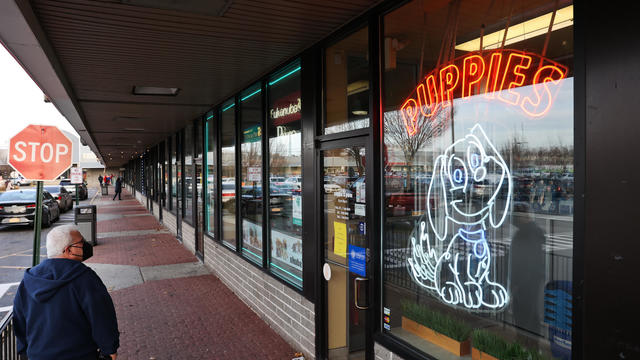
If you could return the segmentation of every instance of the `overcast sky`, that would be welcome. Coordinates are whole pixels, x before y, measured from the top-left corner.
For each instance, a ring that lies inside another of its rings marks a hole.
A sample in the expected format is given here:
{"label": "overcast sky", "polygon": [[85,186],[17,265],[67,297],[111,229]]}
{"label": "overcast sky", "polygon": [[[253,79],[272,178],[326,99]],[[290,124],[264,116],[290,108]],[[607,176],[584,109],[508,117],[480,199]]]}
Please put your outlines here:
{"label": "overcast sky", "polygon": [[57,110],[52,103],[45,103],[43,93],[28,75],[3,46],[0,46],[0,146],[7,146],[10,138],[29,124],[54,125],[61,129],[66,130],[76,135],[78,134],[69,123]]}

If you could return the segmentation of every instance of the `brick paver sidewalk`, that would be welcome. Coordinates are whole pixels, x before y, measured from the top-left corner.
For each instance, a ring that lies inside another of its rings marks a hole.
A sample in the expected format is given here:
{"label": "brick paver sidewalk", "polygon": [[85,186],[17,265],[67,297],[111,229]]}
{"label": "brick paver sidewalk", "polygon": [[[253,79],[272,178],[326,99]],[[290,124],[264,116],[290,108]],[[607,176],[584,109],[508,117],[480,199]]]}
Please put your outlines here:
{"label": "brick paver sidewalk", "polygon": [[[138,269],[134,280],[126,287],[111,291],[118,318],[121,346],[118,352],[118,359],[291,359],[296,351],[289,345],[225,286],[218,278],[211,274],[183,277],[178,271],[174,277],[163,272],[164,279],[145,281],[144,274],[153,273],[154,269],[179,268],[181,264],[188,266],[200,266],[197,259],[188,251],[152,216],[125,190],[121,201],[112,201],[112,196],[98,196],[93,200],[98,209],[98,245],[87,265],[100,269],[112,267],[116,275],[126,277],[124,270]],[[97,270],[107,285],[112,281]]]}

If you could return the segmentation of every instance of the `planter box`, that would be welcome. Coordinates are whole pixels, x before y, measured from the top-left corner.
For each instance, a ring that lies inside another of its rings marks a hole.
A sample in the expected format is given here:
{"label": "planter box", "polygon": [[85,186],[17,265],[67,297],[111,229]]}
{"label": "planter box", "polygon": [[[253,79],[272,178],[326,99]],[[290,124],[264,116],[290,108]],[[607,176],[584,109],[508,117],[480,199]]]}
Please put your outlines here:
{"label": "planter box", "polygon": [[450,338],[412,320],[402,316],[402,328],[458,356],[462,356],[470,354],[471,351],[470,340],[466,340],[462,342]]}
{"label": "planter box", "polygon": [[493,356],[483,352],[475,348],[472,348],[472,360],[499,360],[499,359]]}

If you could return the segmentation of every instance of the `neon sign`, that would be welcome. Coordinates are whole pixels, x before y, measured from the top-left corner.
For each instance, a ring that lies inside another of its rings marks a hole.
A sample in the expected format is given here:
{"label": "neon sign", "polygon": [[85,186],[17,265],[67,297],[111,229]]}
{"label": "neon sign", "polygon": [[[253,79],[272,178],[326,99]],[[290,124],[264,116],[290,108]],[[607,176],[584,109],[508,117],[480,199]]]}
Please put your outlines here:
{"label": "neon sign", "polygon": [[[476,124],[465,137],[455,142],[436,158],[433,175],[428,190],[427,199],[433,199],[437,207],[433,212],[429,205],[427,213],[417,224],[410,238],[410,255],[407,261],[410,274],[418,285],[429,290],[444,303],[476,311],[499,310],[506,308],[510,298],[505,286],[497,282],[492,274],[492,255],[488,240],[488,230],[499,229],[505,220],[509,209],[513,186],[509,168],[479,124]],[[494,183],[492,194],[474,193],[477,183]]]}
{"label": "neon sign", "polygon": [[[517,107],[526,114],[532,117],[542,117],[549,111],[561,80],[567,77],[568,70],[565,66],[536,54],[513,50],[504,49],[487,52],[473,52],[455,59],[426,75],[403,104],[400,111],[408,134],[413,137],[419,129],[417,117],[422,116],[429,119],[450,106],[455,98],[467,99],[474,95],[484,94],[484,98],[498,100],[508,105]],[[513,89],[531,85],[531,92],[524,96]]]}

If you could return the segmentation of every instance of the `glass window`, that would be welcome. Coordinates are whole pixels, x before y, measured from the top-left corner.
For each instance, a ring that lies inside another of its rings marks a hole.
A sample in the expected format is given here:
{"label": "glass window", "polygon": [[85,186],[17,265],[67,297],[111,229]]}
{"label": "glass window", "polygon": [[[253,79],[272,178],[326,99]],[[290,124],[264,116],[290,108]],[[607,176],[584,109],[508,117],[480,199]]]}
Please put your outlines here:
{"label": "glass window", "polygon": [[185,192],[184,215],[183,219],[188,223],[192,225],[194,224],[193,219],[193,194],[195,177],[194,174],[194,133],[193,135],[194,128],[192,124],[189,124],[184,131],[184,171],[185,175],[184,180]]}
{"label": "glass window", "polygon": [[195,138],[194,175],[195,192],[193,196],[194,196],[196,208],[196,214],[197,218],[195,219],[197,228],[196,239],[197,244],[196,249],[201,255],[203,251],[204,209],[202,189],[203,191],[203,142],[205,136],[203,130],[203,118],[198,118],[195,122]]}
{"label": "glass window", "polygon": [[370,94],[368,50],[368,26],[353,34],[326,49],[325,56],[325,70],[326,106],[324,130],[324,134],[328,134],[369,127],[369,102]]}
{"label": "glass window", "polygon": [[271,247],[270,262],[271,271],[296,286],[302,287],[302,209],[301,186],[301,134],[300,65],[298,61],[270,77],[268,84],[269,142],[269,223]]}
{"label": "glass window", "polygon": [[217,124],[215,120],[213,112],[209,112],[206,116],[205,130],[206,152],[206,164],[205,169],[206,173],[204,177],[206,178],[206,223],[205,230],[210,236],[215,237],[216,211],[216,169],[215,145],[216,143],[215,137],[217,133],[216,128]]}
{"label": "glass window", "polygon": [[178,185],[176,177],[179,171],[178,161],[177,152],[176,154],[177,149],[176,144],[177,146],[177,136],[171,136],[171,145],[170,149],[171,153],[171,199],[170,198],[171,203],[170,208],[172,213],[176,214],[177,210],[177,185]]}
{"label": "glass window", "polygon": [[497,358],[571,358],[571,310],[574,178],[573,107],[573,9],[570,2],[523,1],[512,7],[488,0],[471,2],[410,2],[384,17],[384,194],[383,329],[436,358],[457,358],[419,334],[424,326],[460,341],[470,339],[474,348]]}
{"label": "glass window", "polygon": [[164,183],[163,206],[167,209],[171,208],[170,196],[171,182],[170,184],[171,162],[171,142],[170,137],[163,143],[165,144],[164,149],[164,173],[163,175],[164,179]]}
{"label": "glass window", "polygon": [[241,210],[240,214],[242,227],[242,253],[249,259],[261,265],[262,261],[262,225],[263,221],[262,172],[262,97],[261,84],[258,83],[240,94],[240,105],[241,151]]}
{"label": "glass window", "polygon": [[223,243],[234,249],[236,248],[236,154],[235,146],[236,142],[235,105],[234,99],[222,104],[221,125],[221,153],[222,189],[221,193],[222,203],[222,225],[221,234]]}

